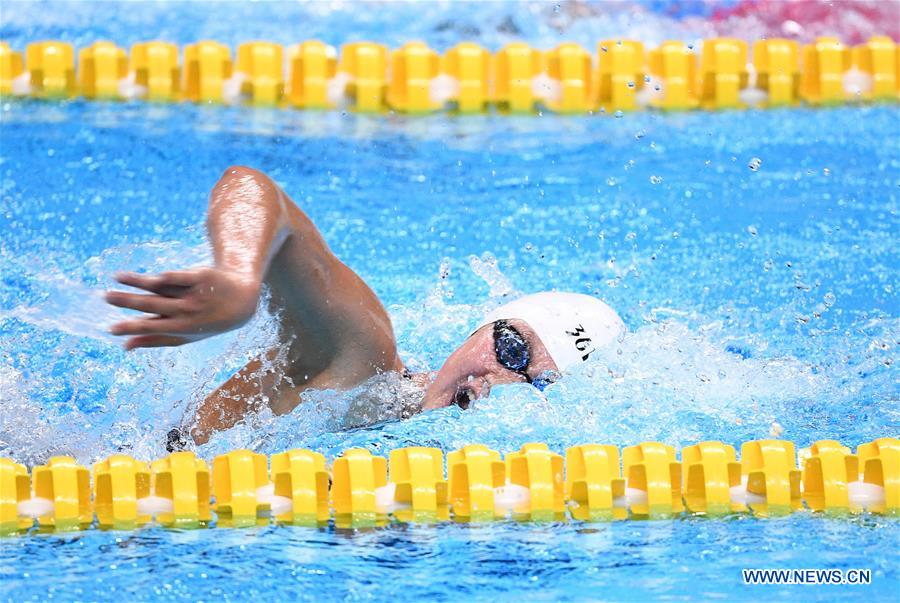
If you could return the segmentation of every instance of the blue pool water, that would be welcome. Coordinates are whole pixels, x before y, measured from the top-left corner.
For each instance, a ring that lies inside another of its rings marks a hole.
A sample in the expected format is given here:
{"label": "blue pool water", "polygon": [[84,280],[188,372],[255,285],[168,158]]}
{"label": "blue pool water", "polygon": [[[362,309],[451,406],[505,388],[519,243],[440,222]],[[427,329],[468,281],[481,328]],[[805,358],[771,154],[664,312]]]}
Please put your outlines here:
{"label": "blue pool water", "polygon": [[[308,212],[336,253],[371,284],[392,315],[403,359],[414,369],[436,369],[486,310],[511,294],[554,288],[594,293],[619,310],[630,330],[626,338],[542,394],[526,386],[504,386],[466,412],[453,407],[395,421],[390,381],[372,384],[383,410],[363,417],[354,393],[310,392],[295,412],[282,418],[261,414],[197,450],[204,458],[245,445],[266,453],[307,446],[332,457],[355,445],[382,455],[397,447],[429,444],[447,451],[478,441],[506,453],[530,441],[545,441],[556,451],[584,441],[622,445],[657,439],[678,447],[711,438],[738,445],[776,433],[802,446],[827,437],[851,446],[898,432],[900,391],[894,365],[899,334],[897,265],[900,112],[894,107],[671,115],[404,118],[163,105],[11,102],[0,105],[0,454],[31,464],[65,453],[87,464],[120,450],[148,460],[163,455],[163,435],[197,400],[275,339],[273,319],[263,313],[238,332],[179,349],[125,353],[104,329],[121,314],[100,298],[117,269],[161,270],[207,262],[203,222],[207,192],[228,164],[247,164],[267,171]],[[133,532],[40,535],[0,540],[0,597],[4,600],[172,600],[295,599],[504,600],[514,591],[545,600],[750,599],[897,600],[900,578],[896,560],[899,523],[876,515],[834,520],[802,513],[784,519],[684,519],[650,522],[410,526],[398,524],[370,531],[278,527],[181,531],[150,527]],[[742,585],[740,568],[871,568],[871,586],[755,587]],[[75,42],[93,38],[87,16],[48,15],[49,26],[21,7],[6,18],[4,36],[18,41],[70,31]],[[134,41],[140,16],[120,17],[103,34],[123,43]],[[341,25],[328,14],[323,21],[349,37],[385,23]],[[248,26],[264,32],[265,7]],[[191,41],[179,28],[169,39]],[[527,33],[545,40],[546,26]],[[199,24],[201,37],[218,26]]]}

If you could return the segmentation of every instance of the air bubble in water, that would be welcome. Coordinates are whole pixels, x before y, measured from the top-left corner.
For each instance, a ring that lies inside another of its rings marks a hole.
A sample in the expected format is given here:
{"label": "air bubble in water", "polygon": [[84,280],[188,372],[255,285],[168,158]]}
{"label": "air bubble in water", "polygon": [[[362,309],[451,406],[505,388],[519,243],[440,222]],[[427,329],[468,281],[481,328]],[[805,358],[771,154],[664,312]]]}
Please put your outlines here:
{"label": "air bubble in water", "polygon": [[618,183],[615,177],[610,176],[606,179],[606,183],[610,186],[614,186]]}
{"label": "air bubble in water", "polygon": [[748,233],[752,235],[752,236],[756,236],[758,233],[758,228],[753,225],[749,225],[747,228]]}
{"label": "air bubble in water", "polygon": [[655,185],[659,184],[663,181],[662,177],[654,175],[651,175],[649,179],[651,183]]}
{"label": "air bubble in water", "polygon": [[824,295],[823,302],[826,307],[830,307],[833,306],[836,300],[836,296],[831,292],[828,292]]}
{"label": "air bubble in water", "polygon": [[755,157],[750,160],[750,161],[748,165],[749,169],[755,172],[758,171],[762,163],[760,158],[756,157]]}

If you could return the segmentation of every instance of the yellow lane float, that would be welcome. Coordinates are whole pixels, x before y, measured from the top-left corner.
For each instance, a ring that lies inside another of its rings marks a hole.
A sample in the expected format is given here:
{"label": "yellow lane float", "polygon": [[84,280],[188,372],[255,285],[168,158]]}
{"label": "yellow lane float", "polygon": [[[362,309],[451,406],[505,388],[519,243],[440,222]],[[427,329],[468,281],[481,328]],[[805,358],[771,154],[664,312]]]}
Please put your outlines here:
{"label": "yellow lane float", "polygon": [[195,44],[190,44],[185,47],[184,54],[184,70],[183,89],[185,98],[193,102],[212,103],[220,103],[224,101],[224,93],[226,82],[233,77],[233,67],[230,48],[215,41],[202,41]]}
{"label": "yellow lane float", "polygon": [[442,73],[446,80],[442,82],[444,89],[437,85],[434,94],[439,101],[445,98],[451,102],[453,108],[461,113],[478,113],[486,111],[490,97],[490,71],[491,55],[487,50],[477,44],[464,42],[453,47],[443,57]]}
{"label": "yellow lane float", "polygon": [[542,84],[535,79],[543,72],[543,58],[541,52],[523,43],[509,43],[497,52],[493,61],[494,102],[500,112],[519,113],[529,113],[534,112],[538,98],[548,93],[550,84]]}
{"label": "yellow lane float", "polygon": [[238,94],[246,99],[251,105],[269,107],[277,106],[282,101],[284,90],[284,53],[281,45],[273,43],[260,41],[243,43],[238,47],[234,81],[231,86],[226,86],[226,102],[238,102],[240,98]]}
{"label": "yellow lane float", "polygon": [[16,91],[17,82],[22,81],[25,71],[21,53],[12,50],[6,42],[0,41],[0,95],[10,95],[14,93],[21,94],[27,94],[27,91]]}
{"label": "yellow lane float", "polygon": [[368,113],[382,111],[385,107],[385,96],[387,85],[387,61],[388,51],[385,46],[368,42],[355,42],[342,45],[338,70],[340,79],[346,82],[346,92],[351,101],[351,105],[355,110]]}
{"label": "yellow lane float", "polygon": [[334,87],[331,83],[337,75],[337,54],[334,48],[319,41],[307,41],[300,44],[290,46],[287,51],[289,68],[289,89],[287,96],[289,103],[296,108],[305,109],[326,109],[334,107],[336,103]]}
{"label": "yellow lane float", "polygon": [[799,100],[800,75],[799,62],[799,49],[796,41],[780,39],[759,40],[753,44],[753,66],[756,79],[755,86],[766,95],[762,106],[774,107],[795,105]]}
{"label": "yellow lane float", "polygon": [[449,518],[448,494],[448,484],[444,476],[444,459],[440,448],[410,447],[395,450],[390,453],[389,461],[390,481],[394,488],[393,496],[396,507],[395,516],[402,521],[432,522],[440,519],[445,520]]}
{"label": "yellow lane float", "polygon": [[414,115],[446,110],[462,113],[537,113],[540,108],[564,114],[615,113],[645,108],[668,110],[762,108],[797,105],[823,106],[852,102],[895,102],[900,99],[900,47],[888,36],[875,36],[851,49],[835,37],[821,37],[801,48],[794,41],[775,38],[753,41],[751,57],[745,40],[718,37],[703,41],[699,56],[690,44],[670,40],[647,50],[640,41],[614,38],[598,41],[595,54],[569,41],[544,52],[520,41],[508,44],[493,53],[473,42],[460,42],[441,55],[422,42],[408,42],[393,50],[373,42],[357,41],[335,48],[315,39],[286,46],[266,41],[244,42],[237,47],[234,64],[230,47],[207,39],[183,47],[183,64],[179,62],[179,47],[161,40],[134,44],[128,53],[111,41],[96,41],[78,51],[77,71],[71,43],[49,40],[28,44],[23,53],[0,40],[0,95],[56,99],[82,96],[89,99],[140,99],[156,102],[246,103],[255,106],[317,110],[349,107],[367,113],[394,111]]}
{"label": "yellow lane float", "polygon": [[591,521],[618,519],[626,519],[628,511],[625,496],[625,481],[621,476],[619,453],[615,446],[587,444],[568,448],[566,452],[566,495],[573,517],[578,520]]}
{"label": "yellow lane float", "polygon": [[736,511],[745,510],[743,503],[732,501],[732,490],[741,486],[741,466],[736,460],[735,449],[731,446],[715,441],[709,441],[686,447],[682,451],[682,473],[684,480],[684,488],[683,495],[686,507],[692,514],[721,515]]}
{"label": "yellow lane float", "polygon": [[700,64],[700,102],[703,107],[709,109],[726,109],[743,107],[741,92],[747,85],[748,79],[747,66],[747,44],[742,40],[726,38],[717,38],[706,41],[703,46]]}
{"label": "yellow lane float", "polygon": [[125,50],[111,42],[105,41],[99,41],[79,51],[78,72],[78,79],[82,94],[87,98],[98,100],[112,100],[124,98],[121,90],[124,81],[128,76],[128,57]]}
{"label": "yellow lane float", "polygon": [[23,90],[38,98],[69,98],[77,95],[77,84],[76,79],[73,48],[71,44],[58,41],[44,41],[30,44],[26,47],[25,62],[25,70],[29,75],[29,80]]}
{"label": "yellow lane float", "polygon": [[696,58],[693,49],[678,41],[666,41],[659,47],[649,52],[649,70],[651,77],[645,88],[648,92],[644,104],[664,110],[687,110],[697,108],[699,104],[696,93]]}
{"label": "yellow lane float", "polygon": [[104,529],[133,529],[152,522],[169,527],[247,527],[277,523],[314,527],[326,526],[332,517],[339,528],[374,528],[390,521],[432,523],[441,521],[480,522],[509,518],[519,521],[547,522],[674,518],[685,514],[709,516],[750,513],[760,518],[803,511],[842,516],[863,512],[900,516],[900,438],[885,437],[860,445],[855,453],[835,440],[820,440],[799,452],[800,469],[794,443],[781,440],[760,440],[743,443],[739,461],[732,446],[714,440],[683,447],[679,461],[674,447],[660,442],[645,442],[622,449],[609,445],[586,444],[568,447],[565,458],[542,443],[528,443],[505,456],[483,445],[471,444],[445,455],[437,448],[409,447],[392,450],[388,459],[361,448],[348,449],[328,468],[323,454],[298,448],[267,457],[249,450],[237,450],[215,457],[211,473],[206,463],[191,452],[177,452],[148,464],[123,454],[114,455],[93,464],[93,492],[89,471],[69,456],[56,456],[31,471],[11,459],[0,458],[0,534],[17,534],[33,529],[63,531],[84,529],[92,524]]}
{"label": "yellow lane float", "polygon": [[604,40],[599,43],[596,82],[597,95],[596,104],[610,112],[638,109],[638,94],[645,84],[645,54],[643,45],[639,41],[629,40]]}
{"label": "yellow lane float", "polygon": [[158,41],[152,41],[132,45],[131,56],[130,70],[133,78],[134,88],[133,97],[145,99],[154,102],[171,102],[180,100],[181,89],[178,47],[174,44]]}
{"label": "yellow lane float", "polygon": [[300,449],[293,449],[286,452],[276,454],[271,456],[271,472],[274,485],[274,496],[282,497],[290,500],[290,508],[279,513],[277,508],[272,510],[279,521],[299,525],[318,525],[327,522],[330,516],[328,491],[329,487],[329,477],[325,467],[325,457],[317,452]]}

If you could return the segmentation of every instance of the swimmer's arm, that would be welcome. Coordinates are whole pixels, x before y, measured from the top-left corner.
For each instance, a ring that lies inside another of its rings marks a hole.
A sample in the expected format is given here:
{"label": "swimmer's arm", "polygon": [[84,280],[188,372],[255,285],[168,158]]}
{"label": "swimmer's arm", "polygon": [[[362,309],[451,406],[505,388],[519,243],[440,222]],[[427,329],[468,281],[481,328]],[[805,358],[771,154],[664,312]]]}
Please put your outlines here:
{"label": "swimmer's arm", "polygon": [[[216,267],[147,276],[130,274],[118,276],[122,283],[148,290],[152,296],[110,291],[107,299],[115,305],[157,314],[114,325],[113,333],[130,336],[126,348],[178,345],[236,328],[252,317],[263,281],[270,287],[272,310],[281,319],[283,367],[272,367],[272,362],[253,361],[214,392],[201,404],[192,434],[200,444],[213,432],[233,426],[257,400],[264,399],[277,414],[289,412],[299,401],[298,390],[310,387],[352,387],[379,371],[403,369],[397,353],[390,319],[376,295],[357,274],[335,257],[310,219],[267,176],[253,169],[229,168],[211,193],[207,225]],[[284,371],[285,379],[272,373]]]}
{"label": "swimmer's arm", "polygon": [[107,294],[107,301],[113,305],[145,312],[145,316],[120,322],[111,327],[112,334],[130,336],[125,345],[126,349],[146,347],[177,346],[238,328],[249,320],[255,312],[264,276],[272,258],[291,233],[280,189],[269,179],[254,170],[232,168],[227,171],[215,186],[210,196],[207,225],[215,260],[215,266],[149,275],[123,273],[116,276],[120,283],[148,291],[149,295],[112,291]]}

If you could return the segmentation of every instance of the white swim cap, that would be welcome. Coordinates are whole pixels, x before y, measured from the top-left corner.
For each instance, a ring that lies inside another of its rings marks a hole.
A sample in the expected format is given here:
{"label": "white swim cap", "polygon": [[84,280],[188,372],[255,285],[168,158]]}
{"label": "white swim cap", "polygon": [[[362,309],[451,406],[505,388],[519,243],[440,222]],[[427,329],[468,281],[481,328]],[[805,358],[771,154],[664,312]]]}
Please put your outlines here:
{"label": "white swim cap", "polygon": [[521,319],[533,329],[547,349],[560,371],[586,360],[593,351],[610,343],[625,331],[625,325],[613,309],[597,298],[584,294],[560,292],[543,292],[522,297],[504,305],[487,314],[478,328],[502,319]]}

